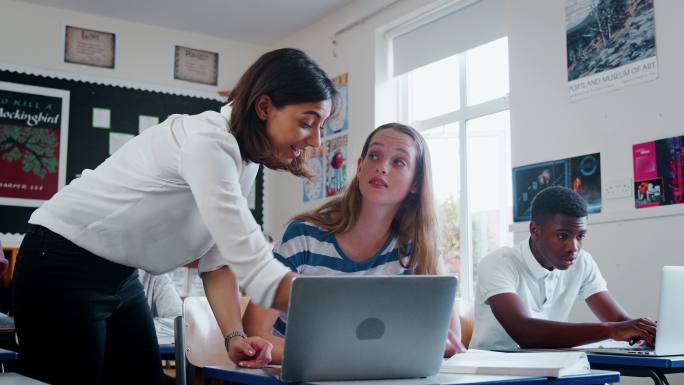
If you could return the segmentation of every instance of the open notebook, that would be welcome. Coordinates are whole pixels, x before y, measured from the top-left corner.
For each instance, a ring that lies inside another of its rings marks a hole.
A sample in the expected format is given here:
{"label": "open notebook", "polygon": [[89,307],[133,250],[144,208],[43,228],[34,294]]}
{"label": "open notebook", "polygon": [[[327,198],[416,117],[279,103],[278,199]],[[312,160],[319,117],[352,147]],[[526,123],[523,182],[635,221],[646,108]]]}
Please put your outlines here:
{"label": "open notebook", "polygon": [[560,377],[579,374],[585,374],[590,372],[590,366],[586,354],[582,352],[556,352],[510,353],[476,350],[472,349],[465,353],[454,355],[443,363],[440,372],[445,373],[480,374],[510,375],[531,376]]}

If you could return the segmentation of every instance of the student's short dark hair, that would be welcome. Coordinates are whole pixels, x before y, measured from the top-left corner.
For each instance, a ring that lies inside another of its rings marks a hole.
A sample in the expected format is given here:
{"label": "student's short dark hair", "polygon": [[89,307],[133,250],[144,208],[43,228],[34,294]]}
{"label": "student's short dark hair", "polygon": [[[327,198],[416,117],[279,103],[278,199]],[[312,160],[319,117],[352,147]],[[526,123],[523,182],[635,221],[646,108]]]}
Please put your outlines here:
{"label": "student's short dark hair", "polygon": [[232,106],[230,125],[230,130],[237,140],[243,159],[264,165],[272,169],[283,169],[299,176],[310,176],[304,157],[300,157],[287,165],[281,163],[276,156],[276,151],[271,145],[266,134],[265,123],[257,116],[255,104],[260,95],[268,95],[275,107],[279,109],[289,105],[332,100],[331,117],[335,114],[340,103],[338,90],[325,72],[301,50],[290,48],[284,48],[265,53],[247,69],[231,92],[227,102]]}
{"label": "student's short dark hair", "polygon": [[543,190],[536,195],[532,201],[531,206],[531,220],[537,223],[542,224],[551,219],[556,215],[560,214],[575,218],[587,217],[588,213],[586,201],[576,192],[571,189],[560,186],[552,186]]}

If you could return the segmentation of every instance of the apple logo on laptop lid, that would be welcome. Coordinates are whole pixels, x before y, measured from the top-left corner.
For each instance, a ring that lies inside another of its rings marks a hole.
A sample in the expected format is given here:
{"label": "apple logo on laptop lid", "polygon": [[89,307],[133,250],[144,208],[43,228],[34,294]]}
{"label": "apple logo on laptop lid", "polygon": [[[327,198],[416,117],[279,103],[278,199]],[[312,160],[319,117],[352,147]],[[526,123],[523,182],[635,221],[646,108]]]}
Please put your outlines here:
{"label": "apple logo on laptop lid", "polygon": [[359,340],[365,340],[380,339],[384,335],[385,331],[385,326],[384,322],[377,318],[368,318],[360,322],[356,329],[356,335]]}

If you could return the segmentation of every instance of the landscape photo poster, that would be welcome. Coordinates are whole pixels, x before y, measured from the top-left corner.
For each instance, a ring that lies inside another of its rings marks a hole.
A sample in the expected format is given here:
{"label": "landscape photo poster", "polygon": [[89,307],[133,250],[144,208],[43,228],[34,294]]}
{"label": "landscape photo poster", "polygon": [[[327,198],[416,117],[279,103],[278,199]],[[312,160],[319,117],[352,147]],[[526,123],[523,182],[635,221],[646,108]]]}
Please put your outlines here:
{"label": "landscape photo poster", "polygon": [[600,93],[616,90],[625,86],[653,80],[658,77],[655,33],[654,0],[565,0],[565,11],[568,87],[570,99],[577,100]]}
{"label": "landscape photo poster", "polygon": [[64,90],[33,86],[4,82],[0,82],[0,205],[38,207],[65,185],[68,130],[69,92]]}
{"label": "landscape photo poster", "polygon": [[641,208],[684,203],[684,135],[667,138],[633,145],[634,189],[635,208]]}
{"label": "landscape photo poster", "polygon": [[311,179],[303,178],[303,201],[306,202],[321,199],[325,197],[324,181],[325,159],[322,145],[316,148],[309,149],[310,153],[307,163],[313,175]]}
{"label": "landscape photo poster", "polygon": [[531,203],[535,196],[546,188],[552,186],[563,186],[573,189],[585,199],[589,213],[597,213],[601,211],[602,202],[601,197],[601,179],[600,152],[563,159],[532,164],[513,168],[513,212],[514,221],[525,221],[530,220]]}
{"label": "landscape photo poster", "polygon": [[348,153],[348,135],[342,135],[336,137],[330,138],[325,141],[326,152],[325,183],[325,193],[326,197],[333,196],[337,194],[344,189],[347,179]]}
{"label": "landscape photo poster", "polygon": [[340,94],[340,104],[336,113],[327,120],[325,124],[325,135],[332,135],[344,132],[349,129],[348,118],[349,114],[348,109],[348,72],[331,79],[336,86]]}

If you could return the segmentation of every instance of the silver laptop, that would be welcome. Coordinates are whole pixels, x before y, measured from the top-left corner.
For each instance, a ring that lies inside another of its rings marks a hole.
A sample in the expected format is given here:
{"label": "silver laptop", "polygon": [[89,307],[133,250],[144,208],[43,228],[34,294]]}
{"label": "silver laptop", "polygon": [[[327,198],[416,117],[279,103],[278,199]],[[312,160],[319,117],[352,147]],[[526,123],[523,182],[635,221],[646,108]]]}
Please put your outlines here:
{"label": "silver laptop", "polygon": [[655,348],[651,348],[644,345],[632,347],[610,347],[581,349],[592,353],[613,354],[659,356],[684,355],[684,312],[681,299],[684,294],[684,266],[664,266],[661,275],[660,295]]}
{"label": "silver laptop", "polygon": [[306,381],[381,379],[427,377],[437,373],[441,364],[448,327],[457,287],[457,278],[449,276],[338,276],[334,277],[299,277],[294,280],[291,293],[284,349],[284,359],[280,377],[285,382]]}

